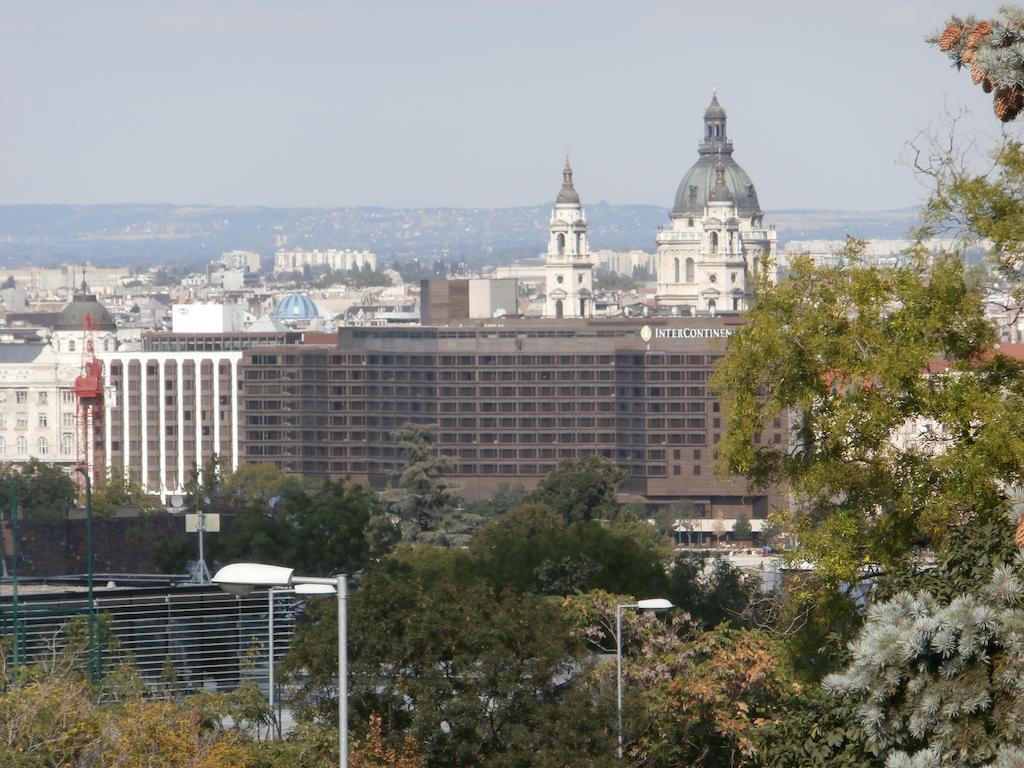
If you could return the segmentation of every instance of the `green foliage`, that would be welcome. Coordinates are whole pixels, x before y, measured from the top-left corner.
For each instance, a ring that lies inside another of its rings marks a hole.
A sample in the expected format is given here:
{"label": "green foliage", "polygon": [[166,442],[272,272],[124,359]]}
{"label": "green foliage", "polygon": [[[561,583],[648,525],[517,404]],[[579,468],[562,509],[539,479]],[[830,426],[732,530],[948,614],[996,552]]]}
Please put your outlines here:
{"label": "green foliage", "polygon": [[437,454],[433,446],[433,428],[424,425],[407,423],[395,435],[401,446],[406,464],[398,478],[398,496],[392,504],[392,509],[402,521],[403,533],[412,540],[424,538],[423,534],[436,531],[448,515],[456,509],[459,501],[453,485],[444,478],[444,474],[450,467],[450,463],[446,457]]}
{"label": "green foliage", "polygon": [[[15,466],[9,466],[7,474],[13,476],[17,482],[18,505],[21,517],[27,519],[59,519],[66,518],[68,510],[75,506],[77,492],[74,484],[70,477],[59,467],[31,458],[28,462]],[[5,481],[0,489],[0,502],[6,510],[9,505],[9,483]]]}
{"label": "green foliage", "polygon": [[480,520],[489,521],[499,517],[519,506],[526,500],[528,493],[521,484],[513,485],[502,482],[490,499],[467,501],[462,506],[467,513],[479,516]]}
{"label": "green foliage", "polygon": [[474,538],[470,549],[477,571],[488,580],[496,591],[509,589],[519,593],[562,595],[599,589],[625,593],[660,594],[665,591],[667,580],[663,564],[666,554],[654,529],[646,523],[603,524],[595,520],[566,523],[565,518],[545,504],[529,502],[511,511],[482,529]]}
{"label": "green foliage", "polygon": [[1020,223],[1024,220],[1024,148],[1019,141],[1007,140],[995,150],[991,171],[979,174],[965,170],[947,159],[933,170],[936,189],[925,210],[922,237],[940,234],[953,222],[960,225],[959,235],[967,246],[972,244],[988,248],[989,257],[997,272],[1012,288],[1018,301],[1024,299],[1024,230]]}
{"label": "green foliage", "polygon": [[627,472],[602,456],[591,455],[577,460],[567,459],[560,462],[555,469],[541,480],[536,490],[529,496],[529,500],[545,504],[561,515],[567,523],[591,520],[611,519],[618,510],[617,492],[628,476]]}
{"label": "green foliage", "polygon": [[[370,568],[350,601],[351,701],[355,722],[366,722],[372,713],[381,714],[384,738],[398,743],[411,734],[427,753],[429,766],[464,766],[481,764],[528,765],[532,754],[556,737],[546,726],[557,713],[561,682],[584,662],[581,646],[557,603],[543,598],[496,593],[486,581],[475,574],[472,560],[466,552],[423,547],[406,548]],[[330,721],[335,711],[336,636],[332,602],[314,606],[315,622],[300,628],[284,668],[301,674],[305,716]]]}
{"label": "green foliage", "polygon": [[743,616],[757,587],[754,581],[722,558],[681,552],[674,559],[670,570],[666,596],[679,608],[686,611],[694,621],[707,629],[726,623],[739,627],[743,622]]}
{"label": "green foliage", "polygon": [[[1020,363],[993,353],[994,332],[984,315],[980,286],[953,254],[939,254],[928,260],[912,256],[904,267],[878,268],[858,264],[861,242],[848,243],[846,265],[816,268],[808,259],[794,262],[791,278],[775,287],[762,281],[748,324],[736,333],[712,382],[725,400],[729,429],[719,448],[727,470],[747,475],[757,486],[786,482],[797,504],[785,521],[786,530],[800,540],[797,556],[814,564],[814,575],[794,589],[793,609],[810,612],[803,629],[829,633],[811,641],[818,650],[841,648],[856,626],[857,612],[838,610],[836,591],[858,582],[864,562],[878,563],[886,571],[898,570],[921,546],[941,547],[947,532],[1002,507],[1005,485],[1018,482],[1024,466],[1024,382]],[[797,416],[793,444],[788,450],[756,443],[754,437],[783,411]],[[903,430],[913,430],[915,440],[900,439]]]}
{"label": "green foliage", "polygon": [[225,480],[222,486],[223,495],[228,501],[251,502],[268,502],[272,497],[281,493],[290,480],[289,476],[273,464],[260,463],[258,464],[240,464]]}
{"label": "green foliage", "polygon": [[795,687],[795,694],[784,701],[784,708],[778,716],[762,724],[755,737],[758,751],[756,764],[765,768],[874,768],[882,768],[883,762],[876,750],[865,743],[864,733],[856,717],[856,703],[847,696],[830,696],[818,686]]}
{"label": "green foliage", "polygon": [[394,530],[373,493],[367,487],[339,482],[325,481],[309,485],[294,483],[284,486],[279,503],[271,509],[265,500],[257,499],[237,511],[233,524],[219,536],[206,538],[211,556],[220,562],[248,561],[287,565],[305,573],[320,574],[353,573],[394,545],[396,535],[387,533]]}
{"label": "green foliage", "polygon": [[734,527],[733,532],[735,539],[740,540],[750,540],[753,533],[749,515],[745,511],[741,511],[737,516]]}
{"label": "green foliage", "polygon": [[108,472],[106,478],[96,483],[93,488],[93,512],[96,517],[105,517],[113,515],[117,510],[127,508],[135,508],[142,514],[153,513],[163,508],[159,498],[147,492],[137,483],[125,477],[122,471]]}

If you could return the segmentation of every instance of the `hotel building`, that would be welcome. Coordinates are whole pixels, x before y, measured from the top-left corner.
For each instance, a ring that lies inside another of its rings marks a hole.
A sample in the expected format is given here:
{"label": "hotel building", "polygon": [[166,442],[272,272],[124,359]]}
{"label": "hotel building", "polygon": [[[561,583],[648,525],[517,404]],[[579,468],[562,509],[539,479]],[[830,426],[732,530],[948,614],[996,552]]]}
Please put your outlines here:
{"label": "hotel building", "polygon": [[[239,456],[243,463],[271,462],[287,471],[315,477],[348,478],[383,490],[402,466],[401,449],[393,434],[407,421],[436,425],[436,446],[451,462],[450,474],[467,498],[486,497],[504,483],[532,488],[562,460],[602,454],[630,473],[623,492],[645,503],[693,502],[700,514],[733,519],[740,510],[761,519],[778,500],[765,492],[751,493],[745,478],[717,476],[714,466],[725,417],[708,387],[708,377],[741,317],[727,316],[635,320],[484,321],[404,328],[374,327],[341,329],[336,344],[255,347],[242,351]],[[780,445],[787,438],[781,419],[761,439]]]}

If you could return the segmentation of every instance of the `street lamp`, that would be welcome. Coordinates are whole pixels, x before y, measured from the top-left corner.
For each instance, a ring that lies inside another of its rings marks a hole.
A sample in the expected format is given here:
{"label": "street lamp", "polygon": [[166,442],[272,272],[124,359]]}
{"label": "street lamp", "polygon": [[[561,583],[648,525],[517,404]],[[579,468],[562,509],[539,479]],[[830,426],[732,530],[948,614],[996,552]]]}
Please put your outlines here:
{"label": "street lamp", "polygon": [[662,598],[652,598],[637,601],[637,603],[616,605],[616,654],[617,676],[617,708],[618,726],[617,731],[618,741],[617,754],[619,759],[623,759],[623,697],[622,674],[622,610],[628,608],[644,610],[666,610],[672,608],[673,604],[669,600]]}
{"label": "street lamp", "polygon": [[93,500],[91,479],[87,470],[82,467],[77,467],[76,472],[82,475],[85,481],[86,497],[86,537],[87,559],[88,625],[88,653],[90,674],[93,682],[98,682],[98,672],[97,657],[95,645],[95,623],[93,547]]}
{"label": "street lamp", "polygon": [[223,567],[213,576],[212,581],[226,591],[240,596],[249,594],[255,587],[295,587],[298,592],[308,594],[309,585],[334,588],[337,598],[338,620],[338,668],[339,754],[340,768],[348,768],[348,748],[347,629],[347,575],[340,574],[332,578],[295,576],[292,568],[254,563],[234,563]]}

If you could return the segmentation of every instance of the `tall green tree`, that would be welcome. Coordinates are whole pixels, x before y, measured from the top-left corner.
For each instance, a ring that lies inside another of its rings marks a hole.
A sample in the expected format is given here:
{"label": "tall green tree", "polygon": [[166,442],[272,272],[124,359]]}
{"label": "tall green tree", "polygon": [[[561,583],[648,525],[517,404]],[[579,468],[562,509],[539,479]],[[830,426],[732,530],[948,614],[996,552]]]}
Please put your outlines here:
{"label": "tall green tree", "polygon": [[[957,254],[913,255],[903,267],[870,267],[858,261],[862,243],[850,241],[843,265],[818,267],[808,259],[795,260],[790,278],[774,286],[762,280],[746,325],[736,333],[713,380],[728,412],[728,431],[720,446],[722,462],[729,471],[747,475],[756,486],[786,482],[797,504],[785,525],[801,541],[797,556],[813,564],[814,571],[793,590],[797,607],[818,606],[833,616],[835,592],[857,590],[865,562],[887,571],[898,569],[920,547],[942,548],[952,527],[1002,506],[1006,485],[1019,482],[1024,472],[1024,382],[1021,364],[997,353],[994,332],[983,311],[981,285]],[[783,412],[795,418],[790,447],[783,449],[756,439]],[[852,623],[829,631],[831,649],[841,648],[856,624],[856,611],[846,612]],[[832,618],[823,615],[804,627],[825,626]],[[817,653],[803,656],[810,659],[832,652],[820,645]]]}
{"label": "tall green tree", "polygon": [[422,538],[425,533],[437,531],[446,517],[458,507],[459,501],[454,485],[444,475],[450,468],[450,463],[445,457],[438,454],[433,445],[433,428],[426,425],[407,423],[395,435],[401,446],[405,465],[398,477],[397,497],[392,503],[392,508],[401,520],[404,529],[411,538]]}
{"label": "tall green tree", "polygon": [[[76,487],[67,473],[57,466],[32,458],[20,465],[12,465],[9,470],[16,480],[18,488],[18,500],[21,516],[27,519],[52,519],[65,518],[69,510],[76,505]],[[6,482],[0,494],[4,496],[3,503],[7,504],[7,487]]]}
{"label": "tall green tree", "polygon": [[[497,593],[475,572],[471,558],[462,551],[419,546],[403,549],[368,570],[350,601],[351,703],[355,723],[365,723],[373,712],[381,715],[384,738],[398,744],[411,735],[428,755],[427,766],[529,766],[537,752],[551,748],[565,733],[550,727],[558,718],[568,679],[587,663],[582,645],[556,600]],[[329,720],[335,715],[336,634],[332,602],[316,608],[317,620],[299,631],[286,666],[300,673],[306,707],[300,714]],[[592,702],[580,700],[575,703],[589,707]]]}
{"label": "tall green tree", "polygon": [[529,500],[546,504],[562,516],[567,523],[590,520],[611,519],[620,507],[617,497],[619,489],[628,476],[627,472],[602,456],[591,455],[577,460],[567,459],[560,462],[555,469],[543,478],[534,492],[530,495]]}

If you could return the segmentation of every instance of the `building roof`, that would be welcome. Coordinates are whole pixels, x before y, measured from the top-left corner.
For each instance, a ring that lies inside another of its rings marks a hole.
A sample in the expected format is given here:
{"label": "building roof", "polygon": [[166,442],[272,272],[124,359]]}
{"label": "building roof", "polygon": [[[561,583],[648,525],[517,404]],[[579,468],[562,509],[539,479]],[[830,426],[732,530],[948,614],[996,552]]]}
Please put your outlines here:
{"label": "building roof", "polygon": [[80,293],[74,295],[73,300],[64,307],[53,327],[54,331],[83,331],[86,317],[90,316],[94,330],[116,332],[116,326],[110,313],[97,299],[96,295]]}
{"label": "building roof", "polygon": [[22,364],[34,361],[45,349],[47,345],[32,343],[0,343],[0,364]]}
{"label": "building roof", "polygon": [[273,317],[285,321],[309,321],[319,316],[319,310],[315,303],[304,292],[287,295],[277,306],[273,312]]}

